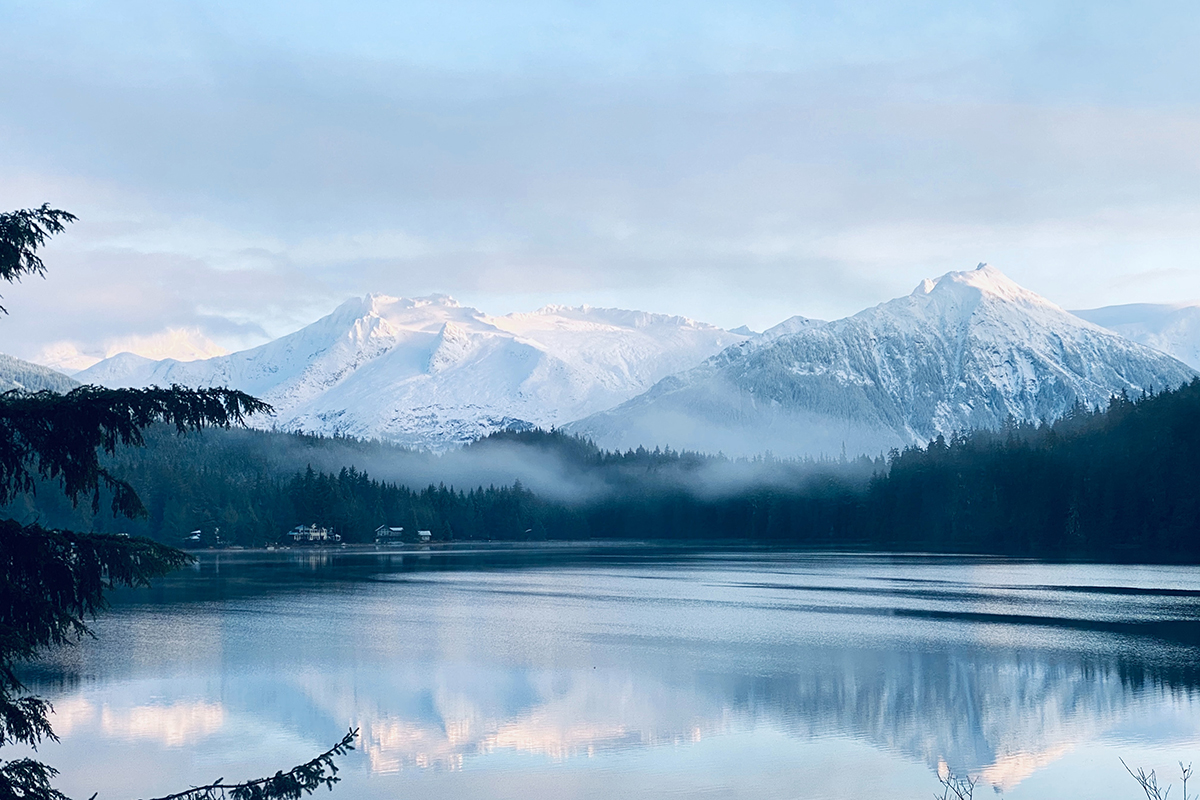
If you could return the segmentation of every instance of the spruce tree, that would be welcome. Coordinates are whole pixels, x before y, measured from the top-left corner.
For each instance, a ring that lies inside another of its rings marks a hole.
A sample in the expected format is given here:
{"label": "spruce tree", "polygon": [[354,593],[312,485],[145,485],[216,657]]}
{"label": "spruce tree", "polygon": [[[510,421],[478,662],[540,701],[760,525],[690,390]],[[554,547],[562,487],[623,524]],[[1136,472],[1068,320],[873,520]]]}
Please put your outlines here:
{"label": "spruce tree", "polygon": [[[180,387],[116,390],[86,385],[64,394],[15,390],[0,394],[0,505],[36,491],[39,483],[56,485],[72,504],[89,497],[93,511],[98,511],[103,491],[111,495],[111,512],[129,517],[145,516],[147,510],[130,484],[101,465],[100,453],[111,455],[119,448],[145,445],[144,430],[161,422],[181,433],[212,427],[227,428],[243,424],[246,415],[270,411],[269,405],[241,392],[221,388],[193,390]],[[145,538],[54,530],[0,518],[0,747],[18,742],[35,747],[46,740],[55,740],[47,701],[27,693],[16,674],[17,664],[33,659],[50,647],[71,645],[90,633],[88,621],[106,607],[106,593],[117,586],[138,587],[193,560],[187,553]],[[310,762],[268,778],[240,784],[216,783],[171,796],[180,800],[206,800],[227,797],[239,800],[296,798],[338,781],[333,758],[353,748],[354,730],[331,749]],[[0,214],[0,278],[13,283],[25,275],[44,275],[45,267],[37,252],[50,235],[61,232],[74,215],[46,206]],[[68,800],[50,784],[57,771],[34,758],[0,760],[0,798],[19,800]]]}

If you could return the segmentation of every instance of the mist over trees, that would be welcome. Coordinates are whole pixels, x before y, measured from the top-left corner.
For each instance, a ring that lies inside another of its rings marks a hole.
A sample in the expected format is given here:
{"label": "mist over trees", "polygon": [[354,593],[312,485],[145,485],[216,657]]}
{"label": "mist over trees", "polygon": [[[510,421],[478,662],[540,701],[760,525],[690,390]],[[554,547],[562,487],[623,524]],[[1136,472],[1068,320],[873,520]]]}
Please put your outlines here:
{"label": "mist over trees", "polygon": [[358,465],[369,463],[379,470],[417,455],[384,444],[258,431],[221,431],[178,437],[159,430],[148,435],[148,448],[116,452],[111,469],[125,477],[144,499],[149,515],[142,520],[116,520],[41,498],[9,513],[53,525],[84,525],[176,542],[189,531],[200,529],[207,544],[219,528],[223,543],[249,546],[273,543],[296,524],[331,525],[346,543],[369,542],[380,524],[432,531],[435,541],[621,539],[700,542],[737,541],[784,546],[978,553],[1074,558],[1200,561],[1200,425],[1200,380],[1177,389],[1135,398],[1116,396],[1103,410],[1078,405],[1055,423],[1035,425],[1011,420],[1000,430],[964,433],[880,457],[816,461],[740,460],[670,450],[611,452],[558,432],[535,431],[495,434],[450,458],[421,455],[424,470],[460,468],[471,459],[521,459],[540,464],[560,482],[552,491],[536,491],[519,481],[501,485],[413,485],[377,479]]}

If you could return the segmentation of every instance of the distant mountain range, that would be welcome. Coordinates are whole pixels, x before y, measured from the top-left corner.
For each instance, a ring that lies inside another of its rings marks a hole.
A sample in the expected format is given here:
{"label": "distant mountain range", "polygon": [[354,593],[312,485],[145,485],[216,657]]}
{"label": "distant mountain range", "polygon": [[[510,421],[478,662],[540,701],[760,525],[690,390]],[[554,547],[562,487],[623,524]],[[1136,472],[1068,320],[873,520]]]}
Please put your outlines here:
{"label": "distant mountain range", "polygon": [[[411,299],[373,295],[348,301],[324,318],[290,335],[246,351],[196,361],[154,360],[123,352],[74,375],[79,382],[115,386],[182,385],[235,387],[261,397],[276,406],[277,416],[257,423],[286,429],[384,439],[414,447],[442,450],[507,428],[562,427],[611,448],[660,445],[742,455],[771,451],[779,455],[873,454],[973,427],[996,427],[1009,416],[1028,421],[1056,418],[1078,401],[1103,405],[1112,394],[1175,386],[1195,376],[1200,360],[1200,308],[1121,306],[1070,313],[1016,284],[993,267],[981,267],[922,282],[912,294],[833,322],[794,317],[758,335],[744,329],[729,331],[681,317],[612,309],[551,306],[532,313],[491,316],[441,295]],[[10,359],[0,362],[0,380],[34,389],[70,379],[41,367]]]}
{"label": "distant mountain range", "polygon": [[271,422],[284,429],[386,439],[410,446],[436,449],[463,443],[509,427],[558,426],[613,406],[639,394],[664,377],[689,368],[747,337],[680,317],[611,309],[550,306],[535,312],[493,317],[441,295],[412,299],[371,295],[345,302],[331,314],[290,335],[246,351],[198,361],[152,360],[126,353],[105,360],[75,375],[79,381],[114,386],[182,385],[195,386],[226,385],[253,393],[274,405],[278,414]]}
{"label": "distant mountain range", "polygon": [[1139,304],[1127,304],[1071,312],[1083,319],[1117,332],[1129,339],[1167,353],[1194,368],[1200,370],[1200,306],[1193,305]]}
{"label": "distant mountain range", "polygon": [[1016,284],[994,268],[982,264],[974,271],[949,273],[937,280],[925,280],[913,293],[837,321],[789,320],[781,329],[729,348],[693,369],[665,379],[640,396],[566,427],[611,448],[661,445],[745,455],[771,450],[780,455],[876,453],[976,427],[999,427],[1009,415],[1026,422],[1058,418],[1077,401],[1103,405],[1112,394],[1177,386],[1197,373],[1182,362],[1073,315]]}

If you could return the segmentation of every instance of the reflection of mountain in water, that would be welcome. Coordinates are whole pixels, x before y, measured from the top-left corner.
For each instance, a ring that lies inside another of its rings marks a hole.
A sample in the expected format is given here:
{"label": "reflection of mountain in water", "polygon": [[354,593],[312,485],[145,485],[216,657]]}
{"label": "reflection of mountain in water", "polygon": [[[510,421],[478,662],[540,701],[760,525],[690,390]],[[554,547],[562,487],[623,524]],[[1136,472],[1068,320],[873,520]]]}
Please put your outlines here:
{"label": "reflection of mountain in water", "polygon": [[1130,719],[1149,714],[1169,697],[1188,703],[1197,700],[1192,689],[1161,683],[1153,673],[1132,678],[1118,661],[1095,662],[1075,656],[1026,651],[985,649],[903,653],[815,649],[798,655],[793,673],[758,676],[707,673],[639,675],[608,670],[577,670],[568,674],[515,671],[493,672],[441,670],[431,675],[374,676],[368,684],[309,675],[303,682],[303,692],[336,719],[353,713],[374,771],[389,772],[412,766],[458,769],[469,756],[505,749],[543,755],[556,760],[611,750],[680,743],[765,725],[799,737],[851,736],[935,767],[944,762],[956,771],[982,775],[992,785],[1008,789],[1044,763]]}
{"label": "reflection of mountain in water", "polygon": [[[1153,743],[1175,736],[1154,723],[1175,715],[1200,720],[1195,644],[1200,598],[1194,571],[930,560],[775,557],[619,568],[408,571],[387,560],[343,568],[305,560],[268,579],[240,568],[236,559],[210,564],[145,607],[125,606],[99,620],[100,640],[59,654],[24,677],[70,714],[70,739],[104,741],[110,729],[139,737],[137,746],[216,748],[222,736],[240,748],[245,729],[316,744],[336,740],[349,723],[360,727],[371,770],[387,773],[414,766],[456,769],[493,753],[524,753],[555,761],[759,731],[827,744],[846,737],[875,747],[880,764],[905,760],[977,774],[998,788],[1010,787],[1067,751],[1143,722]],[[298,575],[316,570],[329,578],[302,582]],[[284,563],[267,559],[255,571]]]}
{"label": "reflection of mountain in water", "polygon": [[754,718],[770,720],[796,735],[851,735],[936,766],[943,762],[959,773],[983,774],[990,783],[1007,788],[1027,775],[1020,770],[1039,755],[1063,752],[1079,742],[1089,740],[1132,715],[1139,715],[1158,702],[1165,687],[1136,687],[1124,679],[1117,664],[1088,663],[1076,657],[1014,651],[955,651],[902,653],[813,653],[801,674],[731,681],[726,690],[737,695],[736,707],[748,709]]}

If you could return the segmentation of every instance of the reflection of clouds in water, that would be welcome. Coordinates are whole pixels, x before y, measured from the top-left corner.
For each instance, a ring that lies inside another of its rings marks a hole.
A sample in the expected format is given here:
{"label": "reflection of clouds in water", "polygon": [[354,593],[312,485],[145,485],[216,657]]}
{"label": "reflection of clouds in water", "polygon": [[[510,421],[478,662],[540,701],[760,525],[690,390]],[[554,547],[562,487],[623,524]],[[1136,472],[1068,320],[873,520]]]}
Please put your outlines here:
{"label": "reflection of clouds in water", "polygon": [[[773,770],[771,742],[816,748],[830,759],[851,753],[871,775],[918,763],[976,775],[999,791],[1031,791],[1043,774],[1069,785],[1083,762],[1138,726],[1141,744],[1161,748],[1198,739],[1200,702],[1189,639],[1157,639],[1136,625],[1166,618],[1190,624],[1198,601],[1152,588],[1200,583],[1197,573],[1156,571],[1139,579],[1147,588],[1130,593],[1102,592],[1104,585],[1128,586],[1130,575],[1107,569],[1014,565],[974,567],[854,561],[772,561],[632,569],[511,570],[409,573],[401,580],[346,581],[317,590],[237,594],[232,601],[127,609],[102,619],[101,638],[60,663],[61,675],[100,675],[99,682],[57,698],[59,730],[81,746],[137,747],[171,757],[191,744],[210,761],[238,757],[248,734],[258,759],[284,741],[304,755],[354,724],[362,729],[360,752],[345,767],[364,779],[416,769],[405,781],[482,781],[491,774],[580,774],[633,760],[667,770],[673,759],[745,744],[740,778],[705,762],[721,786]],[[297,574],[338,566],[305,555],[290,567]],[[239,579],[239,560],[222,558],[221,575]]]}
{"label": "reflection of clouds in water", "polygon": [[464,754],[458,751],[457,743],[451,741],[439,730],[398,718],[378,718],[357,723],[361,734],[362,749],[368,757],[371,772],[378,774],[394,773],[408,767],[435,768],[454,770],[462,768]]}
{"label": "reflection of clouds in water", "polygon": [[169,748],[189,746],[206,737],[221,731],[226,721],[226,711],[221,703],[199,701],[123,706],[107,702],[99,703],[78,695],[55,700],[52,726],[60,738],[98,730],[105,738],[124,740],[150,740]]}
{"label": "reflection of clouds in water", "polygon": [[225,721],[225,710],[220,703],[193,702],[161,705],[142,705],[127,709],[115,709],[107,705],[102,708],[100,718],[100,727],[106,736],[125,739],[148,739],[160,742],[167,747],[181,747],[193,744],[200,739],[220,731]]}
{"label": "reflection of clouds in water", "polygon": [[691,687],[638,678],[628,673],[583,670],[567,676],[544,677],[533,681],[541,701],[509,719],[498,721],[486,735],[480,737],[480,750],[486,752],[505,749],[544,756],[556,762],[580,755],[593,756],[600,752],[689,742],[730,729],[720,698],[699,694]]}
{"label": "reflection of clouds in water", "polygon": [[[288,727],[287,720],[344,719],[361,728],[360,747],[370,772],[381,776],[409,769],[461,771],[469,760],[503,752],[538,756],[553,764],[629,750],[679,746],[729,734],[784,734],[798,741],[850,737],[904,757],[978,776],[986,784],[1007,792],[1044,767],[1130,721],[1153,718],[1169,706],[1184,719],[1197,717],[1194,697],[1160,687],[1134,691],[1111,669],[1033,662],[1018,653],[988,660],[983,653],[933,654],[849,658],[844,652],[812,651],[797,659],[804,671],[768,677],[687,673],[656,678],[612,670],[579,670],[568,673],[501,673],[439,668],[400,675],[307,673],[277,676],[278,690],[266,704],[242,708],[252,694],[262,698],[261,686],[223,686],[234,707],[209,699],[138,703],[123,690],[91,696],[73,695],[56,700],[55,726],[65,738],[153,744],[163,749],[184,748],[252,722],[261,737]],[[192,693],[194,685],[157,686],[167,697]]]}
{"label": "reflection of clouds in water", "polygon": [[624,751],[676,747],[729,734],[771,737],[781,733],[797,742],[851,738],[874,746],[882,764],[891,754],[980,776],[985,784],[1006,792],[1067,753],[1136,720],[1153,720],[1169,706],[1182,718],[1197,718],[1195,699],[1186,693],[1151,687],[1140,691],[1121,681],[1115,667],[1043,663],[1025,654],[972,653],[899,655],[814,650],[798,655],[796,673],[770,676],[715,675],[684,671],[655,675],[612,670],[538,671],[437,668],[393,674],[297,673],[272,676],[276,691],[264,692],[263,676],[228,678],[220,693],[234,705],[207,699],[170,700],[171,696],[196,698],[191,680],[157,685],[165,701],[147,704],[118,684],[113,691],[57,698],[56,726],[66,739],[184,750],[217,733],[225,738],[250,724],[265,738],[312,730],[317,720],[348,721],[361,728],[360,750],[371,773],[382,776],[410,769],[445,771],[487,768],[486,757],[506,752],[540,757],[546,766]]}
{"label": "reflection of clouds in water", "polygon": [[1194,714],[1200,711],[1195,694],[1154,685],[1141,687],[1123,679],[1118,662],[1026,651],[957,650],[944,653],[869,653],[812,655],[809,673],[755,681],[752,709],[756,719],[768,721],[797,736],[848,735],[930,765],[947,764],[958,774],[979,775],[996,788],[1011,789],[1029,775],[1073,749],[1096,741],[1127,721],[1161,716],[1174,705],[1184,705]]}
{"label": "reflection of clouds in water", "polygon": [[373,773],[391,773],[410,767],[456,770],[462,768],[465,756],[490,754],[500,750],[543,756],[556,763],[578,756],[594,757],[599,753],[626,748],[699,741],[703,735],[698,725],[684,737],[674,734],[665,739],[660,732],[631,729],[616,721],[563,720],[551,711],[539,710],[525,718],[507,722],[492,719],[483,731],[473,735],[466,733],[471,727],[469,721],[449,725],[445,731],[400,719],[377,719],[361,722],[364,747]]}
{"label": "reflection of clouds in water", "polygon": [[51,723],[55,732],[60,738],[69,736],[77,729],[85,729],[94,722],[97,712],[96,706],[82,695],[74,695],[55,700],[53,704],[53,713],[51,717]]}

